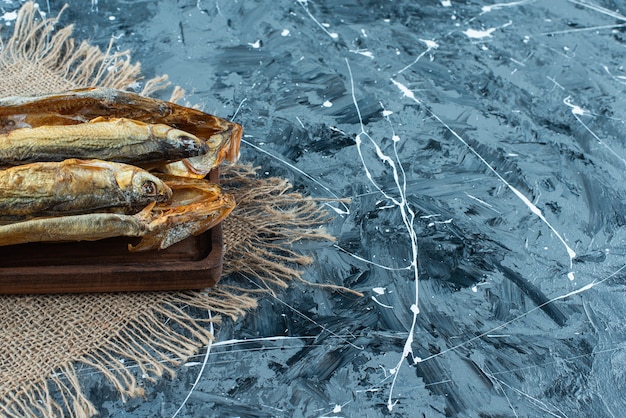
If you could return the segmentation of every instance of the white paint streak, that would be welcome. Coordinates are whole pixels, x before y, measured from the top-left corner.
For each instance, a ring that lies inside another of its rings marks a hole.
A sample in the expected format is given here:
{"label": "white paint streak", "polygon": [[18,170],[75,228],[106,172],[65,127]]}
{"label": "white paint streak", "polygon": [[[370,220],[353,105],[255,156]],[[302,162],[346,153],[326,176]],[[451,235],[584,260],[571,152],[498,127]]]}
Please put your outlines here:
{"label": "white paint streak", "polygon": [[334,32],[330,32],[327,28],[331,25],[327,23],[320,23],[313,15],[308,9],[308,1],[306,0],[297,0],[298,3],[302,6],[305,11],[314,22],[330,37],[335,40],[338,39],[339,35],[338,34]]}
{"label": "white paint streak", "polygon": [[467,36],[472,39],[482,39],[491,37],[491,35],[495,30],[503,28],[512,25],[513,21],[508,21],[508,22],[498,27],[491,28],[483,30],[477,30],[470,28],[463,32]]}
{"label": "white paint streak", "polygon": [[350,214],[349,208],[342,202],[340,198],[325,185],[321,183],[321,182],[299,168],[283,159],[276,156],[265,150],[259,146],[253,143],[242,138],[241,142],[246,144],[267,155],[281,162],[288,167],[309,179],[322,188],[338,201],[344,208],[344,211],[327,203],[325,204],[339,215],[345,215]]}
{"label": "white paint streak", "polygon": [[233,339],[225,340],[212,343],[213,347],[228,346],[253,342],[263,342],[267,341],[271,342],[285,340],[285,341],[294,340],[296,341],[304,339],[314,339],[318,337],[314,336],[300,336],[296,337],[284,336],[272,336],[270,337],[264,337],[244,339]]}
{"label": "white paint streak", "polygon": [[619,76],[613,75],[608,66],[604,65],[603,67],[606,72],[616,81],[622,84],[626,84],[626,76]]}
{"label": "white paint streak", "polygon": [[392,83],[402,92],[404,96],[409,98],[414,101],[418,104],[421,104],[421,101],[419,101],[411,90],[401,83],[398,82],[393,79],[391,79]]}
{"label": "white paint streak", "polygon": [[620,155],[614,150],[603,140],[584,123],[580,117],[586,115],[591,115],[591,113],[586,111],[578,106],[573,104],[571,101],[571,96],[569,96],[564,99],[564,104],[571,108],[572,113],[578,122],[593,136],[595,140],[605,148],[614,156],[618,159],[626,166],[626,159]]}
{"label": "white paint streak", "polygon": [[452,223],[452,219],[447,219],[449,220],[441,221],[436,221],[432,222],[427,225],[428,227],[432,227],[438,224],[450,224]]}
{"label": "white paint streak", "polygon": [[393,309],[393,306],[388,305],[384,304],[379,301],[378,301],[376,297],[372,296],[371,299],[376,303],[381,306],[385,308],[392,309]]}
{"label": "white paint streak", "polygon": [[413,62],[409,64],[400,70],[399,69],[398,74],[399,74],[403,72],[412,66],[420,60],[421,58],[432,50],[438,48],[439,46],[436,42],[432,40],[428,40],[420,39],[421,42],[425,43],[427,49],[418,55]]}
{"label": "white paint streak", "polygon": [[[210,339],[206,347],[206,351],[202,365],[193,384],[191,388],[182,402],[179,407],[171,417],[174,418],[179,414],[184,407],[191,396],[196,387],[200,380],[206,367],[213,343]],[[215,335],[214,324],[212,320],[209,324],[209,330],[211,335]],[[208,314],[209,319],[212,319],[212,314],[209,309]]]}
{"label": "white paint streak", "polygon": [[433,40],[428,40],[422,39],[420,38],[419,40],[424,43],[425,43],[427,47],[429,50],[436,49],[439,47],[439,44]]}
{"label": "white paint streak", "polygon": [[465,192],[466,195],[470,198],[474,200],[491,209],[493,209],[493,205],[489,204],[481,199],[478,198]]}
{"label": "white paint streak", "polygon": [[571,100],[571,96],[567,96],[563,101],[564,104],[571,108],[571,112],[575,115],[584,115],[588,113],[583,109],[577,105],[574,105]]}
{"label": "white paint streak", "polygon": [[588,0],[569,0],[570,2],[580,6],[586,7],[590,9],[598,12],[621,21],[626,21],[626,16],[614,11],[598,5],[593,3]]}
{"label": "white paint streak", "polygon": [[414,267],[411,265],[404,267],[394,268],[373,262],[348,251],[335,244],[332,246],[358,260],[385,270],[392,271],[397,271],[410,270]]}
{"label": "white paint streak", "polygon": [[386,293],[386,288],[382,287],[376,287],[372,289],[372,291],[379,295],[382,295]]}
{"label": "white paint streak", "polygon": [[17,11],[14,11],[10,12],[5,12],[0,18],[0,19],[4,20],[7,24],[8,26],[8,23],[17,19]]}
{"label": "white paint streak", "polygon": [[565,90],[565,88],[558,83],[555,79],[550,77],[551,76],[546,76],[546,78],[547,78],[551,81],[558,87],[562,90]]}
{"label": "white paint streak", "polygon": [[357,50],[349,50],[349,52],[361,55],[373,59],[375,58],[373,53],[371,51],[364,49],[359,49]]}
{"label": "white paint streak", "polygon": [[492,28],[485,30],[477,30],[469,28],[465,31],[462,32],[468,37],[472,39],[482,39],[486,38],[491,37],[491,34],[498,28]]}
{"label": "white paint streak", "polygon": [[[517,189],[508,182],[466,141],[437,115],[428,108],[425,110],[441,124],[458,140],[462,143],[504,184],[529,208],[531,212],[541,219],[541,220],[561,242],[566,249],[569,257],[570,265],[571,266],[576,255],[575,251],[569,247],[558,231],[550,224],[541,211],[541,210]],[[422,104],[407,87],[391,78],[392,83],[396,85],[403,94],[418,104]]]}
{"label": "white paint streak", "polygon": [[527,4],[533,3],[537,0],[519,0],[521,1],[517,1],[508,3],[498,3],[490,5],[485,6],[481,7],[482,13],[487,13],[496,10],[502,9],[508,7],[512,7],[519,6]]}
{"label": "white paint streak", "polygon": [[[414,227],[415,213],[407,201],[406,178],[403,166],[400,162],[397,149],[397,141],[393,142],[394,159],[384,154],[379,145],[365,130],[361,113],[355,94],[354,80],[348,60],[346,62],[349,74],[352,99],[357,113],[361,129],[355,138],[357,149],[365,174],[372,185],[384,196],[398,207],[406,230],[409,236],[411,245],[411,268],[413,273],[414,287],[414,303],[410,308],[413,315],[411,326],[403,349],[403,353],[394,370],[399,370],[406,357],[413,358],[412,347],[419,309],[418,305],[419,301],[418,245],[417,234]],[[395,186],[400,198],[398,199],[388,194],[373,178],[363,156],[362,147],[362,136],[373,147],[376,154],[383,164],[389,166],[394,180]],[[397,379],[397,374],[394,374],[387,402],[387,409],[391,412],[395,404],[392,400],[393,393]],[[391,136],[396,136],[394,131]]]}
{"label": "white paint streak", "polygon": [[[297,309],[274,295],[273,296],[275,301],[283,305],[302,318],[311,323],[325,332],[334,337],[337,338],[346,344],[360,351],[365,349],[363,346],[358,346],[353,343],[347,339],[342,335],[338,334],[322,324],[317,322]],[[250,284],[256,286],[260,289],[264,289],[260,284],[254,281],[249,277],[242,273],[241,272],[241,276],[249,281]],[[349,332],[348,333],[349,336],[356,338],[354,335]]]}
{"label": "white paint streak", "polygon": [[547,305],[561,299],[565,299],[588,290],[606,281],[619,274],[626,269],[626,263],[624,265],[600,281],[594,281],[576,290],[549,300],[540,305],[534,307],[528,311],[491,329],[454,346],[448,348],[438,353],[419,360],[420,361],[427,361],[445,354],[451,351],[454,351],[486,336],[491,335],[496,331],[504,328],[514,322],[529,315],[534,312],[541,309]]}

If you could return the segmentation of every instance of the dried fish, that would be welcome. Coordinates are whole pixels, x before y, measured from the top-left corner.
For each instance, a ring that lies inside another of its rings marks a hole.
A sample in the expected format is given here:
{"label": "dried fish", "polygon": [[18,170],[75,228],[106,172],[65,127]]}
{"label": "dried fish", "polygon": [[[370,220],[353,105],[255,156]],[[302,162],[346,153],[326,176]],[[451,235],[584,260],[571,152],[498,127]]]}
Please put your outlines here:
{"label": "dried fish", "polygon": [[62,216],[88,212],[108,208],[114,208],[125,213],[133,213],[152,202],[165,202],[170,199],[172,193],[170,188],[160,179],[144,170],[134,166],[124,164],[98,160],[87,160],[70,159],[60,162],[42,162],[13,167],[0,171],[0,222],[6,222],[44,216]]}
{"label": "dried fish", "polygon": [[148,229],[142,236],[142,240],[135,246],[129,246],[130,251],[143,251],[157,249],[164,249],[191,236],[202,234],[222,221],[235,208],[235,201],[233,196],[222,192],[221,187],[203,180],[184,179],[180,182],[171,178],[165,182],[173,189],[173,195],[170,202],[156,205],[150,212],[152,218],[149,224]]}
{"label": "dried fish", "polygon": [[239,124],[190,108],[128,92],[105,88],[92,88],[34,97],[11,97],[0,100],[0,134],[21,128],[49,125],[69,125],[87,122],[98,117],[117,118],[126,118],[148,123],[156,123],[165,124],[196,136],[207,143],[209,151],[203,156],[188,158],[162,170],[173,174],[199,178],[204,176],[214,167],[225,159],[236,161],[239,155],[240,142],[243,130]]}
{"label": "dried fish", "polygon": [[166,248],[190,236],[200,234],[213,227],[228,215],[235,206],[234,198],[203,178],[225,159],[237,161],[242,131],[241,125],[193,109],[123,91],[95,88],[34,97],[16,97],[0,99],[0,165],[15,165],[0,171],[0,246],[30,242],[89,241],[118,236],[141,237],[139,243],[128,248],[132,251],[139,251]]}
{"label": "dried fish", "polygon": [[141,222],[137,216],[111,213],[97,213],[94,214],[70,215],[66,216],[34,219],[4,225],[0,225],[0,246],[4,246],[34,242],[92,241],[119,236],[140,236],[147,232],[147,224]]}
{"label": "dried fish", "polygon": [[[135,246],[128,245],[131,251],[141,251],[166,248],[190,236],[200,234],[211,228],[220,222],[231,212],[235,205],[234,199],[231,195],[222,193],[218,186],[206,182],[193,185],[187,184],[176,189],[171,202],[159,204],[151,203],[138,213],[134,215],[111,213],[95,213],[35,219],[0,226],[0,246],[12,245],[30,242],[90,241],[119,236],[142,237],[141,241]],[[176,193],[184,189],[185,193]]]}
{"label": "dried fish", "polygon": [[98,117],[89,123],[66,126],[41,126],[37,128],[19,129],[0,136],[0,159],[9,163],[13,161],[20,162],[31,160],[46,161],[56,161],[63,156],[79,158],[98,158],[121,162],[143,163],[157,161],[177,160],[185,157],[201,155],[209,149],[205,143],[193,135],[162,124],[148,124],[123,118],[107,120]]}
{"label": "dried fish", "polygon": [[148,163],[174,161],[205,154],[210,148],[205,143],[193,135],[163,124],[148,124],[124,118],[105,120],[100,117],[89,122],[75,125],[40,126],[35,128],[18,129],[5,134],[0,134],[0,165],[17,165],[31,162],[60,161],[71,158],[88,159],[96,159],[140,165]]}

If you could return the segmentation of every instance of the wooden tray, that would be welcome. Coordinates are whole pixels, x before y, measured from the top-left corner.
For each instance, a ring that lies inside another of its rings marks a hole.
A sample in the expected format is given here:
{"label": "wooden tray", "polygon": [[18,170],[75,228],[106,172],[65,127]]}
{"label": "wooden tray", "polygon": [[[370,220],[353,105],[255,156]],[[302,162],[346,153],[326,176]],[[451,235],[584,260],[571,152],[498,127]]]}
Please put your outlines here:
{"label": "wooden tray", "polygon": [[[128,251],[127,244],[139,242],[138,238],[119,237],[91,242],[47,243],[33,243],[0,247],[0,294],[59,293],[138,291],[199,289],[215,286],[221,274],[223,254],[222,229],[220,224],[205,233],[182,241],[164,250],[132,253]],[[211,182],[219,182],[219,170],[213,170],[210,175]]]}

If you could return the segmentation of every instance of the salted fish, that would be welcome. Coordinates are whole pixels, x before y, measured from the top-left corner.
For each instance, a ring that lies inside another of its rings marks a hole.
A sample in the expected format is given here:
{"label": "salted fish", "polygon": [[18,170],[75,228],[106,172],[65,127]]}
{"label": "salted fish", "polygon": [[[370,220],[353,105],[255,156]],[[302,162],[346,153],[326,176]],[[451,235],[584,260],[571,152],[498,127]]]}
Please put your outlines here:
{"label": "salted fish", "polygon": [[180,176],[202,178],[225,159],[234,162],[238,159],[243,129],[241,125],[195,109],[125,91],[108,88],[89,88],[32,97],[11,97],[0,99],[0,134],[21,128],[49,125],[69,125],[83,123],[98,117],[123,117],[147,123],[162,123],[192,134],[206,142],[209,148],[208,152],[200,156],[186,158],[180,162],[173,162],[161,171]]}
{"label": "salted fish", "polygon": [[176,161],[189,157],[195,157],[206,153],[210,149],[206,143],[193,135],[164,124],[150,124],[123,118],[108,119],[98,118],[87,123],[72,125],[57,125],[18,129],[0,135],[0,165],[16,165],[33,162],[60,161],[71,158],[88,159],[98,159],[139,165],[156,162]]}
{"label": "salted fish", "polygon": [[195,183],[174,185],[174,193],[178,197],[173,197],[171,202],[150,204],[136,214],[102,213],[94,213],[30,219],[0,226],[0,246],[37,242],[92,241],[119,236],[138,237],[142,239],[135,245],[129,245],[129,251],[140,251],[164,249],[190,236],[200,234],[211,228],[223,220],[236,207],[233,196],[222,192],[219,186],[205,182],[205,184]]}
{"label": "salted fish", "polygon": [[0,171],[0,222],[5,223],[23,219],[46,216],[62,216],[113,208],[124,213],[134,213],[152,202],[165,202],[171,198],[172,191],[162,180],[142,169],[131,165],[98,160],[69,159],[61,162],[41,162],[12,167]]}

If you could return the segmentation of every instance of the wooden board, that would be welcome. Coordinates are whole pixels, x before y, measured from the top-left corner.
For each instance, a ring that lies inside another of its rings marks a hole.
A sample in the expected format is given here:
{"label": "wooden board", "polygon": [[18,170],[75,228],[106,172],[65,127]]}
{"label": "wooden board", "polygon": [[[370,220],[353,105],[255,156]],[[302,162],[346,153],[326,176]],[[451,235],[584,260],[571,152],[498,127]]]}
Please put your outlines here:
{"label": "wooden board", "polygon": [[[34,243],[0,247],[0,294],[59,293],[137,291],[198,289],[214,286],[221,276],[223,252],[222,230],[221,224],[202,234],[182,241],[164,250],[130,253],[127,244],[139,242],[137,238],[119,237],[92,242]],[[213,170],[209,178],[216,183],[219,179],[218,170]]]}

